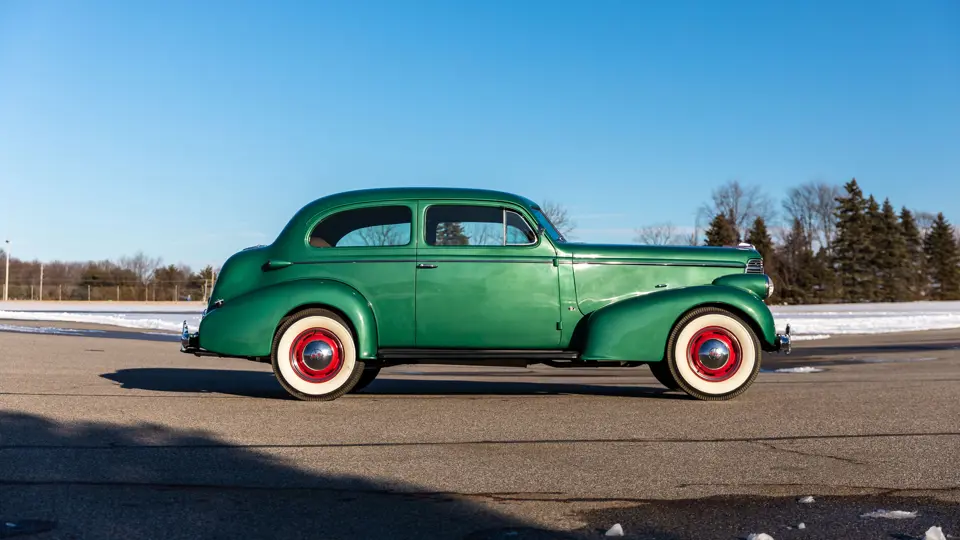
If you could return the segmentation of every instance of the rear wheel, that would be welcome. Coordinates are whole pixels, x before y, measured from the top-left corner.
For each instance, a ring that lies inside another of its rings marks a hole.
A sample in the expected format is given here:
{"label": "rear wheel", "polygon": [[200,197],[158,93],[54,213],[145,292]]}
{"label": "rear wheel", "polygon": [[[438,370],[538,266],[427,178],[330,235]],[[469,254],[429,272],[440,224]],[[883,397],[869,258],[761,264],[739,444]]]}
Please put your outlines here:
{"label": "rear wheel", "polygon": [[671,333],[667,348],[666,368],[681,390],[700,400],[729,400],[741,394],[753,383],[759,373],[761,349],[759,341],[751,327],[736,315],[724,309],[710,307],[695,309],[683,317]]}
{"label": "rear wheel", "polygon": [[342,396],[355,386],[364,372],[364,363],[357,358],[355,340],[352,332],[346,322],[334,312],[323,309],[309,309],[298,313],[283,322],[277,332],[272,347],[271,362],[277,379],[288,393],[301,400],[332,400]]}

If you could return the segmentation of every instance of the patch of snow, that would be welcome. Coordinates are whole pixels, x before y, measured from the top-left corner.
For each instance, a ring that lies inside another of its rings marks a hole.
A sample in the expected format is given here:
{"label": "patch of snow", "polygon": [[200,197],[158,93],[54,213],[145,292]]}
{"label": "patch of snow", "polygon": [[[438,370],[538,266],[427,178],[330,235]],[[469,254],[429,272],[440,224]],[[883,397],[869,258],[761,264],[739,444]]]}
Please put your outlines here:
{"label": "patch of snow", "polygon": [[72,335],[101,334],[105,332],[104,330],[87,330],[51,327],[37,327],[13,325],[4,324],[0,324],[0,331],[6,331],[22,333],[45,334]]}
{"label": "patch of snow", "polygon": [[911,519],[917,517],[917,511],[909,512],[911,511],[891,510],[880,509],[873,512],[862,514],[861,517],[866,518],[902,519]]}
{"label": "patch of snow", "polygon": [[798,529],[803,530],[807,527],[806,526],[802,521],[798,526]]}
{"label": "patch of snow", "polygon": [[182,325],[185,319],[189,328],[194,329],[199,326],[200,314],[182,314],[141,312],[135,313],[105,313],[53,312],[9,311],[0,311],[0,319],[17,320],[48,321],[86,323],[154,330],[164,330],[178,333],[182,329]]}
{"label": "patch of snow", "polygon": [[[828,334],[819,334],[797,335],[793,335],[791,332],[791,341],[808,341],[828,339],[832,336]],[[790,330],[793,332],[793,329]]]}
{"label": "patch of snow", "polygon": [[606,531],[605,536],[615,537],[619,537],[624,536],[624,532],[622,526],[618,523],[613,525],[610,529]]}
{"label": "patch of snow", "polygon": [[906,302],[896,303],[833,304],[793,306],[771,306],[777,327],[782,328],[789,324],[794,338],[799,341],[830,335],[843,334],[867,334],[960,328],[960,302]]}
{"label": "patch of snow", "polygon": [[[813,373],[825,371],[825,369],[811,366],[799,366],[801,367],[787,368],[782,368],[774,370],[775,373]],[[812,496],[811,501],[812,503]]]}
{"label": "patch of snow", "polygon": [[773,537],[765,533],[751,533],[747,538],[747,540],[774,540]]}
{"label": "patch of snow", "polygon": [[942,531],[941,527],[935,526],[931,526],[925,533],[924,540],[946,540],[946,537]]}
{"label": "patch of snow", "polygon": [[815,502],[815,500],[813,496],[804,496],[798,500],[799,503],[808,504]]}

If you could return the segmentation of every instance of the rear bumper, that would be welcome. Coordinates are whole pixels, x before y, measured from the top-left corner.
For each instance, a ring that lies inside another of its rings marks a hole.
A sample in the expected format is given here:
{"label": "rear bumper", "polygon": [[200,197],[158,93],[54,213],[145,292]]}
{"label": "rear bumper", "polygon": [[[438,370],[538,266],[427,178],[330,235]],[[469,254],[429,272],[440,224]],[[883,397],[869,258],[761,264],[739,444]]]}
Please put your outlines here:
{"label": "rear bumper", "polygon": [[199,344],[199,332],[190,333],[187,322],[184,321],[181,334],[181,343],[180,352],[197,356],[221,356],[219,354],[202,349]]}

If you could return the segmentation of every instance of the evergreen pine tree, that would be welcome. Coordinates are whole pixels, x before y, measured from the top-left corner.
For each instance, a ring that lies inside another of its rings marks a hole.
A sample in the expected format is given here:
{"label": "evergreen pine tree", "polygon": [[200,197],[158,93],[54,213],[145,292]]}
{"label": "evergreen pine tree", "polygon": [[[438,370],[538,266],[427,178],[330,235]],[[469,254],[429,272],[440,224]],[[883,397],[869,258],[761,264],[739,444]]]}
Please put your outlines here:
{"label": "evergreen pine tree", "polygon": [[[777,286],[780,279],[778,269],[778,263],[773,241],[766,227],[765,220],[761,217],[757,217],[748,233],[747,242],[753,245],[762,256],[764,263],[764,272],[769,275]],[[778,290],[775,286],[774,296],[778,295]]]}
{"label": "evergreen pine tree", "polygon": [[903,206],[900,216],[900,232],[904,242],[906,254],[906,264],[904,270],[904,276],[907,300],[917,300],[926,296],[929,282],[926,271],[923,240],[916,221],[911,211]]}
{"label": "evergreen pine tree", "polygon": [[811,288],[811,295],[808,295],[808,303],[826,303],[837,298],[838,281],[838,277],[833,266],[833,260],[829,250],[825,247],[821,247],[811,261],[811,273],[813,281]]}
{"label": "evergreen pine tree", "polygon": [[787,303],[792,304],[808,303],[815,293],[817,279],[814,273],[816,262],[810,247],[808,236],[800,220],[795,219],[790,232],[787,235],[778,257],[781,263],[780,267],[781,287],[780,297]]}
{"label": "evergreen pine tree", "polygon": [[443,222],[437,227],[436,241],[436,245],[469,245],[469,238],[464,232],[462,226],[459,222]]}
{"label": "evergreen pine tree", "polygon": [[729,217],[721,213],[715,216],[705,234],[707,246],[726,246],[737,245],[741,239],[733,220]]}
{"label": "evergreen pine tree", "polygon": [[857,181],[853,179],[844,186],[847,195],[837,198],[838,205],[836,211],[837,221],[836,236],[832,247],[841,299],[851,302],[856,302],[871,298],[870,289],[873,274],[871,262],[865,257],[870,251],[866,245],[869,241],[869,226],[866,215],[866,202]]}
{"label": "evergreen pine tree", "polygon": [[947,222],[942,213],[939,213],[924,241],[924,249],[932,283],[932,298],[939,300],[948,300],[960,298],[960,255],[954,235],[953,227]]}
{"label": "evergreen pine tree", "polygon": [[877,299],[883,301],[891,302],[909,300],[909,295],[906,282],[909,264],[907,249],[897,216],[889,200],[885,199],[880,212],[878,226],[880,234],[876,237],[875,244],[877,249],[876,258],[879,274],[880,293]]}
{"label": "evergreen pine tree", "polygon": [[862,300],[867,301],[881,300],[885,293],[883,289],[884,283],[883,279],[884,269],[879,246],[885,233],[883,216],[879,204],[871,194],[866,200],[865,207],[866,226],[865,231],[866,241],[861,245],[858,255],[866,268],[865,280],[862,284]]}

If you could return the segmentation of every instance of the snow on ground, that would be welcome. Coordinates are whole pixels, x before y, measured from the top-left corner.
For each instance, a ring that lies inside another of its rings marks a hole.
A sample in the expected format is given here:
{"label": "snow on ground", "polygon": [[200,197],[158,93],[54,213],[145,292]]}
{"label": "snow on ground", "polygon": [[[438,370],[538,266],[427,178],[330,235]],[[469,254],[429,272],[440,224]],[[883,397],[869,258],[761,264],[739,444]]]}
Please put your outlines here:
{"label": "snow on ground", "polygon": [[[778,331],[783,331],[788,323],[791,327],[791,334],[796,341],[824,339],[834,335],[865,334],[960,328],[960,302],[914,302],[910,303],[813,305],[797,306],[771,306]],[[94,323],[153,330],[179,332],[185,319],[192,331],[197,328],[204,305],[198,302],[168,303],[123,302],[17,302],[0,302],[0,319],[8,319]]]}
{"label": "snow on ground", "polygon": [[912,519],[917,517],[917,511],[890,510],[880,509],[879,510],[861,515],[862,518],[871,518],[894,519]]}
{"label": "snow on ground", "polygon": [[960,302],[911,302],[909,303],[875,303],[791,306],[771,306],[778,330],[782,332],[788,323],[791,327],[791,333],[797,341],[816,339],[824,339],[833,335],[856,334],[869,334],[926,330],[936,330],[960,328]]}
{"label": "snow on ground", "polygon": [[780,368],[773,371],[776,373],[815,373],[825,371],[823,368],[821,368],[810,366],[800,366],[802,367],[784,368]]}
{"label": "snow on ground", "polygon": [[0,324],[0,331],[6,331],[22,333],[50,334],[69,335],[104,334],[105,330],[80,330],[64,328],[50,327],[37,327],[14,325],[4,324]]}
{"label": "snow on ground", "polygon": [[198,327],[203,306],[199,303],[180,303],[156,304],[133,302],[27,302],[0,302],[0,319],[17,320],[69,322],[99,324],[131,328],[172,332],[179,332],[185,319],[192,331]]}
{"label": "snow on ground", "polygon": [[130,328],[177,332],[181,331],[184,320],[193,331],[199,326],[200,314],[181,314],[138,312],[122,313],[88,313],[47,311],[40,312],[0,311],[0,319],[39,321],[50,321],[98,324]]}

